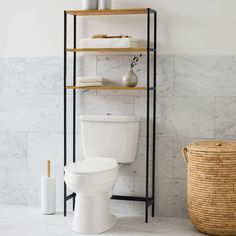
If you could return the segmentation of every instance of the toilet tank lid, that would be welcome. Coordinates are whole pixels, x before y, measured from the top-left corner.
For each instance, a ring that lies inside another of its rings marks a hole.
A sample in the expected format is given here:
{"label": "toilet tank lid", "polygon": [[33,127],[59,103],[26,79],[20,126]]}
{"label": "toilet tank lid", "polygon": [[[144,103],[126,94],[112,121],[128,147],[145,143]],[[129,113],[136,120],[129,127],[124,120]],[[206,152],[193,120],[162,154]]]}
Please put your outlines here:
{"label": "toilet tank lid", "polygon": [[140,120],[140,118],[136,116],[124,116],[108,115],[81,115],[80,118],[80,120],[85,121],[92,121],[109,122],[139,122]]}

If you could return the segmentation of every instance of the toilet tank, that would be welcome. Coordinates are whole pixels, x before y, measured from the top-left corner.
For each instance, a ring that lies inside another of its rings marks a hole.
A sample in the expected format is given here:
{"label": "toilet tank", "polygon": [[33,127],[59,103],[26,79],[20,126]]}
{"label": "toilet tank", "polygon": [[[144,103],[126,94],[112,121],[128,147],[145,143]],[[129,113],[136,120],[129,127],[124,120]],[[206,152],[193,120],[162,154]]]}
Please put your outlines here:
{"label": "toilet tank", "polygon": [[100,157],[112,158],[116,160],[117,163],[132,163],[135,159],[136,153],[138,140],[139,122],[139,118],[135,116],[124,116],[102,115],[80,115],[81,125],[81,137],[82,147],[85,158]]}

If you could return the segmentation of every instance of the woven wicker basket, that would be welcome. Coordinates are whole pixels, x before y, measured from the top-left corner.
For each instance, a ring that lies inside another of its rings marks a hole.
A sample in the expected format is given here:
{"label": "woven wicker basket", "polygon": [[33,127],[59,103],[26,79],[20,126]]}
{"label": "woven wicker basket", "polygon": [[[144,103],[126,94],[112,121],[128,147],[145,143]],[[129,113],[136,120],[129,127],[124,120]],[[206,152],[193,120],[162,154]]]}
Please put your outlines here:
{"label": "woven wicker basket", "polygon": [[201,141],[203,142],[194,143],[186,146],[183,150],[183,155],[187,163],[188,175],[188,209],[190,218],[194,226],[200,231],[209,235],[228,236],[236,236],[236,142],[232,141]]}

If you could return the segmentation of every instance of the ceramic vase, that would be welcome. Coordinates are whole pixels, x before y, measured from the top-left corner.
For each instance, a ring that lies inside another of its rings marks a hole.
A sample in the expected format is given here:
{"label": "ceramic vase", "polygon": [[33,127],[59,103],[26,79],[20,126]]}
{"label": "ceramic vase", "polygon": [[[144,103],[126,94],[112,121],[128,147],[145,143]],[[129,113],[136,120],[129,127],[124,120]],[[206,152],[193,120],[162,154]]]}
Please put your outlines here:
{"label": "ceramic vase", "polygon": [[125,73],[122,79],[123,85],[129,87],[135,87],[137,85],[138,81],[138,77],[135,72],[134,72],[132,68],[131,68],[127,71],[126,75]]}

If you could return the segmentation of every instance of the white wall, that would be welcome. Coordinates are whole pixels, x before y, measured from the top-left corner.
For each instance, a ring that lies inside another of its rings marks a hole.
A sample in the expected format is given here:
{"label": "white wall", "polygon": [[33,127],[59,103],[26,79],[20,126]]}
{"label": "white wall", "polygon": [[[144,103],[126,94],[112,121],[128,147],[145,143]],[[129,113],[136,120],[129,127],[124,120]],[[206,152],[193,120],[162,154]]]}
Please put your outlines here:
{"label": "white wall", "polygon": [[[159,13],[159,24],[158,28],[159,38],[159,52],[163,54],[236,54],[236,16],[235,12],[236,6],[236,0],[140,0],[114,0],[114,8],[145,7],[151,7],[157,9]],[[82,0],[8,0],[0,3],[0,27],[1,31],[0,44],[0,56],[61,56],[63,45],[63,10],[80,8]],[[109,18],[109,24],[113,26],[113,30],[106,28],[107,18],[97,18],[91,22],[83,22],[84,28],[83,35],[96,32],[103,33],[128,33],[134,36],[141,38],[145,36],[141,27],[145,26],[142,16],[131,17],[117,17]],[[125,22],[127,27],[123,27]],[[88,31],[88,25],[91,31]]]}

